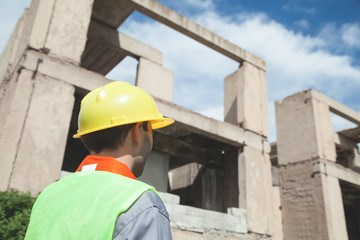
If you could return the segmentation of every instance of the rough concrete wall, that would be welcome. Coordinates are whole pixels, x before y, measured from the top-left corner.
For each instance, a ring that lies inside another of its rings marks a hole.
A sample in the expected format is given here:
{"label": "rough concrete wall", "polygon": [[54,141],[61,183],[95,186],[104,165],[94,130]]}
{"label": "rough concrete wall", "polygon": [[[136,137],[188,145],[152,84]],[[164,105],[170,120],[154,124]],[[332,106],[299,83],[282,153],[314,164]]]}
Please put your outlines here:
{"label": "rough concrete wall", "polygon": [[23,191],[30,191],[33,195],[37,195],[45,187],[58,179],[60,173],[64,152],[74,101],[74,87],[66,83],[37,74],[35,80],[35,86],[31,98],[29,107],[26,113],[26,117],[17,148],[13,169],[11,175],[9,187]]}
{"label": "rough concrete wall", "polygon": [[190,240],[218,240],[222,239],[233,240],[270,240],[271,238],[270,237],[255,235],[257,234],[239,234],[229,233],[218,231],[213,231],[213,232],[206,235],[197,232],[187,231],[181,230],[176,228],[172,228],[172,232],[173,238],[175,240],[185,240],[183,239]]}
{"label": "rough concrete wall", "polygon": [[284,239],[329,239],[329,235],[327,226],[327,222],[325,212],[324,199],[321,180],[319,174],[313,175],[313,165],[316,161],[306,161],[295,164],[280,167],[280,177],[281,191],[282,205],[283,227]]}

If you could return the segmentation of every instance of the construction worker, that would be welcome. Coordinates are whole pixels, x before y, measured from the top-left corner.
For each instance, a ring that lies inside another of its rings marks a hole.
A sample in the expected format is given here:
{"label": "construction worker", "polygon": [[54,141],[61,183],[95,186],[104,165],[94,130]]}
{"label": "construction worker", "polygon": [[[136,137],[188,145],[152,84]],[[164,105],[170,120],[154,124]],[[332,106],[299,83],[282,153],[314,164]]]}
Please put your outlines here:
{"label": "construction worker", "polygon": [[153,143],[152,136],[152,130],[171,125],[175,120],[163,117],[150,95],[141,89],[125,82],[113,82],[100,88],[93,90],[82,99],[78,122],[79,131],[73,137],[80,138],[90,153],[82,162],[75,173],[47,187],[39,196],[34,205],[25,239],[154,239],[172,239],[168,213],[161,199],[153,187],[135,179],[142,174],[146,159],[151,151]]}

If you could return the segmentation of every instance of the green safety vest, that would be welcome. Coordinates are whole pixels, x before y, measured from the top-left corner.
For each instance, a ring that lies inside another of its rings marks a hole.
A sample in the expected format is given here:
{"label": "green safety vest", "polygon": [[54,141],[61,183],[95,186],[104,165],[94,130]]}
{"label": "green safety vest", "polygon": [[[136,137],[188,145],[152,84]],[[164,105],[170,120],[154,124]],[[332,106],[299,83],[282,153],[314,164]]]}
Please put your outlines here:
{"label": "green safety vest", "polygon": [[49,186],[40,194],[35,203],[32,211],[30,220],[25,239],[30,240],[49,239],[53,240],[60,239],[73,240],[90,239],[112,239],[113,232],[118,215],[126,211],[145,191],[150,190],[157,192],[153,187],[140,181],[135,180],[116,174],[103,171],[90,171],[86,172],[77,172]]}

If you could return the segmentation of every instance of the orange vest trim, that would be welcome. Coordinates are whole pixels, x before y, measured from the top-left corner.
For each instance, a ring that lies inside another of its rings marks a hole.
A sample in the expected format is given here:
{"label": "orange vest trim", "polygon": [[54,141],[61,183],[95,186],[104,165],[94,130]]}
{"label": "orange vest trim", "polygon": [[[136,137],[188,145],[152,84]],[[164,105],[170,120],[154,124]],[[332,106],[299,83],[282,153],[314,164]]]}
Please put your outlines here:
{"label": "orange vest trim", "polygon": [[96,156],[88,155],[82,162],[77,169],[76,172],[81,171],[83,166],[97,164],[95,170],[98,171],[104,171],[113,173],[121,175],[136,180],[136,178],[129,168],[128,169],[127,165],[118,161],[114,158],[112,157],[108,157]]}

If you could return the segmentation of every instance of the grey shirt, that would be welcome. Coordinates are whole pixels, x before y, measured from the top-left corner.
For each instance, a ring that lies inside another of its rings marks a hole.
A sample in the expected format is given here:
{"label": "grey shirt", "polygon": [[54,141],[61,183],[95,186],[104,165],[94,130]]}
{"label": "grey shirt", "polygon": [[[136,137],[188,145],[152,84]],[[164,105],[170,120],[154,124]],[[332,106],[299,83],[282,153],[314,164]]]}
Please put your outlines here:
{"label": "grey shirt", "polygon": [[129,240],[150,239],[167,240],[172,239],[169,216],[165,207],[161,199],[155,192],[151,191],[145,191],[140,197],[127,211],[119,215],[116,222],[113,234],[113,240]]}

